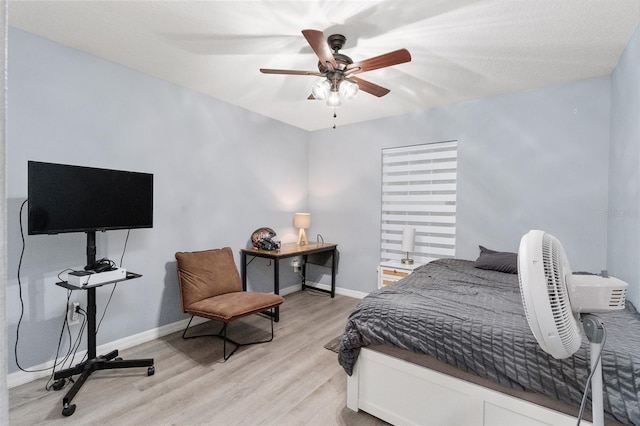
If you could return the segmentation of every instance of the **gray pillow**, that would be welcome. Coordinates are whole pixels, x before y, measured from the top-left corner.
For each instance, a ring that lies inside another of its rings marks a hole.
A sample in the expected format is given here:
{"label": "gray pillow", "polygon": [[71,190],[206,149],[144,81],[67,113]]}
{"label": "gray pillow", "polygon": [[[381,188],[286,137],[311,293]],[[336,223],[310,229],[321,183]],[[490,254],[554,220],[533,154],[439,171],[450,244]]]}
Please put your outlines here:
{"label": "gray pillow", "polygon": [[500,252],[488,249],[482,246],[479,246],[480,250],[480,254],[475,263],[476,268],[501,272],[513,274],[517,274],[517,253],[509,252]]}

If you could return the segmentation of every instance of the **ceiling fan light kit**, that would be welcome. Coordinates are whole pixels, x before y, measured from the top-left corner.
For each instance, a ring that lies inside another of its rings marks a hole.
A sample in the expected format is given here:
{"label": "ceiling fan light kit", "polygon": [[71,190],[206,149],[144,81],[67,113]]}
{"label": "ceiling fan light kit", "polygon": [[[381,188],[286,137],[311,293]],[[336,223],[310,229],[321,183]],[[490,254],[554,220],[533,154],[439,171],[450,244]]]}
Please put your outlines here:
{"label": "ceiling fan light kit", "polygon": [[340,83],[339,88],[339,92],[342,97],[347,100],[353,99],[357,94],[359,89],[358,85],[353,80],[345,79]]}
{"label": "ceiling fan light kit", "polygon": [[331,89],[331,83],[325,79],[315,84],[312,88],[312,94],[315,99],[320,100],[325,100],[327,97]]}
{"label": "ceiling fan light kit", "polygon": [[331,91],[327,99],[327,106],[334,107],[336,107],[341,106],[342,102],[339,93],[336,91]]}
{"label": "ceiling fan light kit", "polygon": [[331,107],[341,106],[341,99],[350,100],[355,97],[359,90],[358,83],[348,79],[338,80],[340,79],[331,80],[325,79],[315,84],[312,88],[312,97],[318,100],[327,100],[327,105]]}
{"label": "ceiling fan light kit", "polygon": [[325,77],[322,81],[313,85],[311,95],[307,99],[326,100],[327,106],[334,107],[341,105],[342,100],[349,100],[354,98],[360,89],[377,97],[381,97],[389,93],[388,89],[354,76],[355,74],[391,66],[411,61],[411,54],[405,49],[401,49],[361,61],[355,62],[349,57],[339,52],[346,42],[346,38],[340,34],[333,34],[325,39],[324,34],[319,30],[306,29],[301,32],[318,58],[318,71],[307,71],[260,68],[261,73],[270,74],[307,75]]}

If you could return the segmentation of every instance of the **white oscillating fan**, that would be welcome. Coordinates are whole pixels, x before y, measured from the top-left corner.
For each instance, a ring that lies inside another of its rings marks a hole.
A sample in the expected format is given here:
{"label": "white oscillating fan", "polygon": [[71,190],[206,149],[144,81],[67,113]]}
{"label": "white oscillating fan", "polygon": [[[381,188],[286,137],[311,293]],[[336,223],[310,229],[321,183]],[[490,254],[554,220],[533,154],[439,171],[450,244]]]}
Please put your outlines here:
{"label": "white oscillating fan", "polygon": [[[579,348],[582,340],[579,325],[581,321],[590,345],[590,352],[593,425],[599,426],[604,424],[602,385],[602,369],[600,357],[605,338],[604,323],[594,313],[605,312],[624,309],[627,287],[627,283],[607,275],[573,274],[562,246],[558,239],[540,230],[532,230],[522,237],[518,253],[518,273],[520,288],[524,309],[529,326],[541,348],[555,358],[562,359],[572,356]],[[586,387],[580,414],[581,418],[587,392]]]}

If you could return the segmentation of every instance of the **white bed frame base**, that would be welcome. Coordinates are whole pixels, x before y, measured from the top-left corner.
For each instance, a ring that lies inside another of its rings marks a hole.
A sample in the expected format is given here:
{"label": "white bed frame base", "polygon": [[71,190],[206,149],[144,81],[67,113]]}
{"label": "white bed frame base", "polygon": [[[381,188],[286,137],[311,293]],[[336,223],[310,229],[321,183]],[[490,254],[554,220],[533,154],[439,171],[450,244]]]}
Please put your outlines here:
{"label": "white bed frame base", "polygon": [[[354,411],[363,410],[387,422],[398,425],[483,425],[487,426],[502,425],[540,426],[545,425],[566,426],[576,426],[576,418],[524,400],[508,395],[378,352],[362,347],[352,375],[347,380],[347,407]],[[591,423],[581,422],[585,426]]]}

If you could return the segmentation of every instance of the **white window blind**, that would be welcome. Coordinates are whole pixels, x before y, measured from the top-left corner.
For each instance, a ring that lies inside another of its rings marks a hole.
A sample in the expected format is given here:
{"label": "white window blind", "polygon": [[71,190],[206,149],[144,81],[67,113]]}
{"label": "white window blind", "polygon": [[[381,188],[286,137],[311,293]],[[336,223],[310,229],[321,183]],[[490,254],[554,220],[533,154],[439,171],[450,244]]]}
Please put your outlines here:
{"label": "white window blind", "polygon": [[414,250],[410,255],[416,263],[425,263],[438,258],[455,256],[456,202],[457,154],[457,141],[449,141],[388,149],[382,149],[382,188],[381,261],[392,260],[399,260],[407,256],[401,249],[403,228],[415,228]]}

